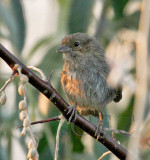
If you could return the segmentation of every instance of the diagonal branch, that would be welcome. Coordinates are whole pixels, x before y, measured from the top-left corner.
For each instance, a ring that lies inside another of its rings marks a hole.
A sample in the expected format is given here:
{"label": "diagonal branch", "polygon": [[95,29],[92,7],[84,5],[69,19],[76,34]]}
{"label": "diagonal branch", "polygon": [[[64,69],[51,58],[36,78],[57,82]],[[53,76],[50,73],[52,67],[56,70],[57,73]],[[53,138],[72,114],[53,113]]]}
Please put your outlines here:
{"label": "diagonal branch", "polygon": [[[42,93],[50,100],[51,100],[67,120],[68,120],[69,116],[67,113],[69,109],[69,105],[57,92],[50,83],[42,80],[37,76],[21,62],[5,48],[0,44],[0,56],[13,70],[14,65],[17,64],[21,67],[21,72],[26,75],[27,75],[29,79],[29,83],[32,85]],[[112,139],[109,135],[105,134],[103,138],[98,139],[99,143],[100,142],[107,148],[115,155],[120,159],[123,160],[125,160],[128,153],[127,150],[120,145]],[[81,116],[77,114],[76,121],[73,123],[80,128],[88,134],[94,138],[97,139],[97,137],[95,134],[96,126]]]}

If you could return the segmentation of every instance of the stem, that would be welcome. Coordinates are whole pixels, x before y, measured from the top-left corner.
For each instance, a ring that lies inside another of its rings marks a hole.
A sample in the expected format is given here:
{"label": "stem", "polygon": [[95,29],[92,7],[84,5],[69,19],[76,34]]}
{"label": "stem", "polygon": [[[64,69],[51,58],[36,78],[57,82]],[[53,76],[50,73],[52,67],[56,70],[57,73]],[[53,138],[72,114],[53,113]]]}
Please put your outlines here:
{"label": "stem", "polygon": [[8,85],[15,77],[16,76],[12,74],[12,76],[5,82],[4,86],[0,89],[0,93],[5,90],[5,89]]}
{"label": "stem", "polygon": [[[60,116],[56,116],[56,117],[49,118],[45,120],[42,120],[31,122],[31,125],[35,125],[36,124],[49,122],[54,121],[60,120]],[[24,127],[23,126],[19,126],[18,128],[17,126],[17,129],[20,128]]]}

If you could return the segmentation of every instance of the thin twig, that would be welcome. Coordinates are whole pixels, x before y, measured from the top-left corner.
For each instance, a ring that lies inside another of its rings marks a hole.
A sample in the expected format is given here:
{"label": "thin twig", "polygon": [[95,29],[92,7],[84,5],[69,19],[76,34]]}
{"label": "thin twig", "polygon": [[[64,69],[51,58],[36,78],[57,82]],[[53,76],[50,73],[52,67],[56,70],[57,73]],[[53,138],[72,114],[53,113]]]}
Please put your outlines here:
{"label": "thin twig", "polygon": [[61,115],[60,119],[61,119],[58,126],[56,137],[56,142],[55,155],[54,160],[57,160],[58,158],[59,142],[60,132],[61,128],[65,121],[65,118]]}
{"label": "thin twig", "polygon": [[111,131],[109,132],[117,133],[125,135],[130,135],[132,134],[123,130],[119,130],[110,128],[105,128],[106,131]]}
{"label": "thin twig", "polygon": [[[60,120],[60,116],[56,116],[56,117],[49,118],[45,120],[42,120],[31,122],[31,126],[32,125],[43,123],[54,121]],[[19,126],[18,128],[17,126],[17,129],[20,128],[24,127],[23,126]]]}
{"label": "thin twig", "polygon": [[105,156],[111,153],[111,151],[108,151],[102,154],[102,156],[97,160],[102,160]]}
{"label": "thin twig", "polygon": [[5,90],[5,89],[12,80],[16,77],[15,74],[12,74],[10,78],[5,82],[4,86],[0,89],[0,93]]}
{"label": "thin twig", "polygon": [[45,75],[42,70],[36,67],[32,66],[28,66],[28,68],[36,71],[41,75],[42,79],[46,81],[47,79]]}

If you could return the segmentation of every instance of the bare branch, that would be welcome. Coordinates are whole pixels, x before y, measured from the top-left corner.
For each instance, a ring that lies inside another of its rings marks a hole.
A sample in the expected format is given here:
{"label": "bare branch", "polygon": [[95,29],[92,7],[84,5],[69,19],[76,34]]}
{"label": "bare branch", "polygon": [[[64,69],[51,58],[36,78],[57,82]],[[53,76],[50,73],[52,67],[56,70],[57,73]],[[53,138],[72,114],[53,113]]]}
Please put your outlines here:
{"label": "bare branch", "polygon": [[[51,118],[50,118],[43,120],[42,120],[31,122],[31,125],[33,125],[41,123],[51,122],[52,121],[56,121],[60,120],[60,116],[56,116]],[[18,128],[17,126],[17,129],[20,128],[24,127],[23,126],[19,126]]]}

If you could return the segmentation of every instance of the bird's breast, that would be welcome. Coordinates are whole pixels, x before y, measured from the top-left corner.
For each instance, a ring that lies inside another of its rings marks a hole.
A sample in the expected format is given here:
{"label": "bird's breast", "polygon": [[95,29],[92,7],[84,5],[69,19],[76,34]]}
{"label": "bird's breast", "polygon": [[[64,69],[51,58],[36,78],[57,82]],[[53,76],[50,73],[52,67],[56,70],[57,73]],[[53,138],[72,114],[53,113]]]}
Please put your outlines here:
{"label": "bird's breast", "polygon": [[102,106],[104,106],[108,103],[112,101],[114,97],[114,92],[107,84],[107,83],[104,75],[95,71],[95,68],[93,69],[87,67],[83,73],[81,70],[77,70],[72,64],[71,68],[72,67],[70,70],[70,66],[64,65],[63,68],[63,70],[61,74],[61,82],[63,89],[65,92],[70,102],[72,102],[81,108],[85,108],[84,107],[91,109],[95,109],[100,110]]}
{"label": "bird's breast", "polygon": [[64,90],[67,94],[67,95],[71,95],[73,97],[78,96],[82,97],[83,95],[82,84],[81,80],[76,77],[75,74],[76,73],[70,73],[69,71],[63,70],[61,74],[61,83]]}

